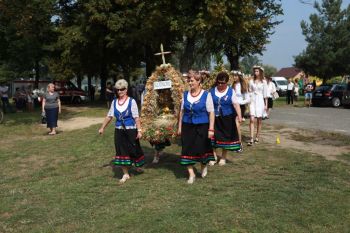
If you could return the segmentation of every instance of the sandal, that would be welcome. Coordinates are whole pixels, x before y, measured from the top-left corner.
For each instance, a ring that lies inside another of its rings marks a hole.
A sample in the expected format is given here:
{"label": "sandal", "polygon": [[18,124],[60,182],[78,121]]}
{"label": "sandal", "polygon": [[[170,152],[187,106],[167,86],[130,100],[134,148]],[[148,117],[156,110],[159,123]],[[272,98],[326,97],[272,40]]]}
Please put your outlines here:
{"label": "sandal", "polygon": [[254,142],[252,138],[248,143],[247,145],[249,146],[253,146]]}
{"label": "sandal", "polygon": [[259,139],[257,138],[255,138],[254,143],[257,143],[255,144],[259,143]]}

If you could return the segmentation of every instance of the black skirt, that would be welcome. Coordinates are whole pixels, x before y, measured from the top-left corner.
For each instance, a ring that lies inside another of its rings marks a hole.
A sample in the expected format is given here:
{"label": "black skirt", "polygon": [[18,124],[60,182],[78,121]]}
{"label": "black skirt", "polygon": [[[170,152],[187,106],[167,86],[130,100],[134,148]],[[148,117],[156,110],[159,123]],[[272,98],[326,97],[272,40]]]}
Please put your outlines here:
{"label": "black skirt", "polygon": [[182,126],[181,134],[182,150],[181,155],[180,164],[185,166],[194,165],[197,161],[203,164],[207,164],[210,161],[215,161],[212,148],[210,139],[208,138],[208,134],[209,124],[193,124],[183,123]]}
{"label": "black skirt", "polygon": [[46,109],[45,107],[45,111],[47,126],[47,128],[55,128],[57,127],[58,115],[59,108],[57,107],[58,108],[54,108]]}
{"label": "black skirt", "polygon": [[235,118],[236,120],[236,115],[232,114],[233,115],[223,116],[219,116],[215,118],[215,130],[214,137],[212,141],[212,144],[213,148],[221,148],[232,151],[237,151],[241,149],[241,143],[239,140],[239,138],[236,123]]}
{"label": "black skirt", "polygon": [[144,159],[144,154],[141,148],[140,143],[138,139],[136,139],[137,135],[137,129],[115,129],[114,139],[115,143],[116,156],[114,158],[113,162],[115,165],[122,166],[130,166],[134,163],[135,167],[139,167],[143,166],[145,162]]}
{"label": "black skirt", "polygon": [[273,108],[273,99],[272,98],[268,98],[268,108]]}

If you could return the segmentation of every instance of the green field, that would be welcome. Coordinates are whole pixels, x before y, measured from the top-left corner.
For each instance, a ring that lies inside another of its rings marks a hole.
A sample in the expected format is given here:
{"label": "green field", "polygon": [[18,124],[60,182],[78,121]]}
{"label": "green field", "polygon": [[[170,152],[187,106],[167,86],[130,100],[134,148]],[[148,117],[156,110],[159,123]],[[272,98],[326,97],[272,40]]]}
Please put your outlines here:
{"label": "green field", "polygon": [[[350,232],[350,170],[348,164],[337,161],[329,161],[320,156],[313,155],[293,149],[280,149],[267,144],[262,144],[246,149],[242,154],[230,154],[231,162],[223,167],[216,166],[210,167],[208,176],[204,179],[198,177],[193,185],[186,184],[186,169],[178,164],[180,147],[175,144],[168,148],[158,165],[151,165],[153,150],[147,142],[142,142],[148,163],[143,174],[132,171],[132,178],[122,186],[117,184],[122,171],[110,167],[109,163],[114,153],[113,134],[113,126],[108,127],[105,135],[101,136],[97,134],[98,125],[73,131],[62,132],[55,136],[46,136],[47,130],[38,124],[40,112],[11,114],[6,115],[6,123],[0,126],[1,141],[0,154],[0,232],[345,232]],[[77,116],[104,116],[106,109],[96,107],[79,113],[66,112],[60,117],[66,119]],[[350,155],[342,155],[348,159]]]}

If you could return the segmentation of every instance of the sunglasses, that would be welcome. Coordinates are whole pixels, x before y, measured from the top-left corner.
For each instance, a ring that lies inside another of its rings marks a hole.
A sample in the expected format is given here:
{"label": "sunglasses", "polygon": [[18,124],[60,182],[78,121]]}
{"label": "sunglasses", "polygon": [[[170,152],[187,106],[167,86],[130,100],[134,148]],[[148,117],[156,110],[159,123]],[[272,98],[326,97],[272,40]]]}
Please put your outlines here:
{"label": "sunglasses", "polygon": [[121,91],[125,91],[126,89],[127,88],[122,88],[120,89],[116,89],[117,92]]}
{"label": "sunglasses", "polygon": [[219,82],[221,81],[217,81],[217,85],[226,85],[228,83],[226,82],[221,82],[223,81]]}

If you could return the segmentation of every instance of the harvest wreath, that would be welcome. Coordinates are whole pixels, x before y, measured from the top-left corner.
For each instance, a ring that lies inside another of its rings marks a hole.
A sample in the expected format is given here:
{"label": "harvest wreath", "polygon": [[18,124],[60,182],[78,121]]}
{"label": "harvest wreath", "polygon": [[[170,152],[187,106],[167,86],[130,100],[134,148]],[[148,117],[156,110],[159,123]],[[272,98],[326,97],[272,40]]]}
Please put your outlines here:
{"label": "harvest wreath", "polygon": [[[177,121],[183,95],[184,87],[184,83],[180,73],[174,69],[174,67],[170,64],[163,64],[157,67],[147,81],[145,87],[145,94],[141,111],[141,116],[143,139],[150,141],[152,143],[161,143],[168,139],[170,140],[176,137],[177,129]],[[163,81],[170,81],[170,86],[158,89],[154,87]]]}

